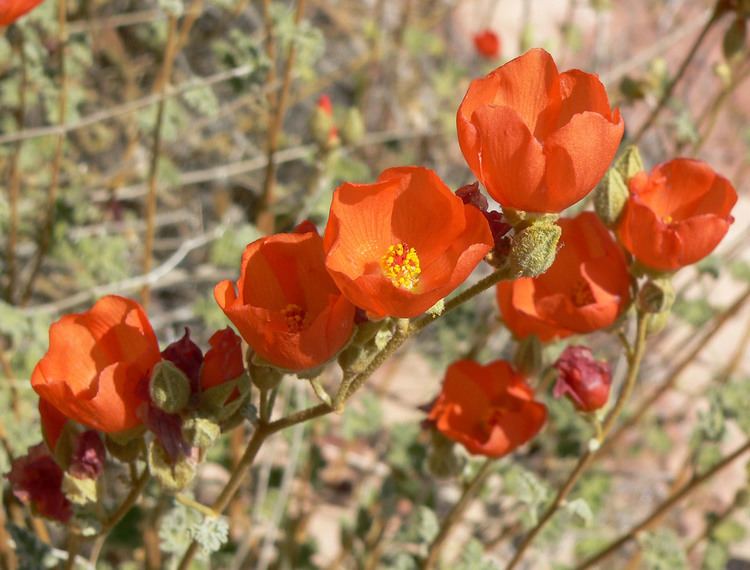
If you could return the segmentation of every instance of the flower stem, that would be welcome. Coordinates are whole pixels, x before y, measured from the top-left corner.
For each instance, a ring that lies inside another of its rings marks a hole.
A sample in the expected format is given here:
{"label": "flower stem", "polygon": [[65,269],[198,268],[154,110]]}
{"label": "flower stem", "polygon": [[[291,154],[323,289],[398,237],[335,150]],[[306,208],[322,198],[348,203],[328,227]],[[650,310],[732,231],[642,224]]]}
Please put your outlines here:
{"label": "flower stem", "polygon": [[[526,535],[517,549],[506,570],[511,570],[519,564],[535,539],[546,526],[563,503],[577,482],[593,462],[598,453],[598,449],[588,448],[583,454],[552,502],[542,515],[538,523]],[[632,352],[628,357],[628,372],[622,389],[614,406],[605,419],[601,426],[601,441],[605,440],[629,399],[635,385],[643,356],[645,351],[647,330],[649,315],[639,314],[638,318],[635,345]]]}
{"label": "flower stem", "polygon": [[[342,400],[342,406],[385,361],[391,355],[410,337],[441,316],[456,308],[510,275],[507,268],[500,268],[446,303],[444,311],[439,315],[425,315],[414,321],[408,327],[400,326],[382,351],[377,354],[365,370],[352,379]],[[336,410],[335,406],[323,403],[303,410],[269,423],[261,420],[255,430],[242,457],[233,472],[229,481],[211,508],[215,513],[222,513],[236,493],[262,445],[269,436],[277,432],[302,422],[326,415]],[[186,551],[177,568],[179,570],[188,570],[191,562],[197,553],[198,543],[193,541]]]}
{"label": "flower stem", "polygon": [[478,471],[465,488],[462,495],[457,503],[453,507],[442,522],[439,532],[432,542],[429,547],[428,554],[422,566],[422,570],[432,570],[439,561],[440,556],[443,547],[453,528],[462,518],[466,510],[475,496],[478,494],[491,471],[494,464],[495,458],[487,458]]}
{"label": "flower stem", "polygon": [[636,538],[639,533],[650,526],[653,522],[661,517],[677,503],[690,494],[707,481],[717,474],[750,449],[750,439],[740,447],[720,461],[702,475],[695,477],[678,491],[674,492],[639,523],[623,534],[617,539],[578,566],[574,570],[582,570],[589,568],[605,559],[626,543]]}

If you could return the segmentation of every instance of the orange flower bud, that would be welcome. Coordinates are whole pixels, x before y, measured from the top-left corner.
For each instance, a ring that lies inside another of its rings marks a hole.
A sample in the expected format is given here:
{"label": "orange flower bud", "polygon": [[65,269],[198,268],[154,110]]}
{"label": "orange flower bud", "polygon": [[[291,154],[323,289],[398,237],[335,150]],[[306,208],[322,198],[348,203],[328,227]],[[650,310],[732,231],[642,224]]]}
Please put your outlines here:
{"label": "orange flower bud", "polygon": [[704,162],[688,159],[679,158],[656,166],[649,175],[644,172],[638,173],[629,180],[630,195],[617,227],[617,233],[623,245],[643,265],[659,271],[674,271],[684,266],[697,262],[712,252],[727,232],[733,219],[730,213],[737,200],[737,193],[729,181],[714,171]]}
{"label": "orange flower bud", "polygon": [[248,245],[242,257],[240,277],[236,284],[226,280],[217,284],[213,292],[216,301],[246,341],[259,356],[277,367],[298,371],[317,367],[333,357],[349,340],[353,329],[355,308],[339,291],[325,268],[322,240],[315,231],[308,231],[310,226],[301,226],[301,233],[278,234],[262,238]]}
{"label": "orange flower bud", "polygon": [[469,166],[488,191],[503,207],[532,212],[559,212],[580,200],[593,189],[605,173],[616,152],[625,128],[618,109],[611,111],[605,88],[596,76],[573,69],[560,74],[551,56],[543,49],[533,49],[487,75],[472,82],[458,110],[457,125],[460,147]]}
{"label": "orange flower bud", "polygon": [[474,35],[473,40],[475,48],[478,54],[487,59],[496,59],[500,57],[501,49],[501,42],[499,37],[492,29],[486,29]]}
{"label": "orange flower bud", "polygon": [[557,223],[562,228],[561,247],[554,262],[547,272],[535,278],[524,278],[498,284],[497,299],[505,324],[519,339],[534,334],[544,342],[578,333],[587,333],[610,326],[630,303],[630,278],[624,254],[604,225],[593,212],[585,212],[574,218],[561,218]]}
{"label": "orange flower bud", "polygon": [[504,456],[533,438],[544,425],[547,415],[546,407],[533,399],[533,391],[526,382],[524,376],[515,371],[507,361],[496,361],[485,366],[469,360],[460,360],[448,367],[440,394],[431,409],[428,418],[444,436],[465,446],[469,453],[491,457]]}
{"label": "orange flower bud", "polygon": [[51,326],[49,349],[32,373],[31,384],[40,397],[66,417],[93,429],[108,433],[120,432],[135,427],[142,422],[136,414],[138,407],[148,399],[147,385],[152,367],[161,359],[158,342],[144,311],[137,302],[118,296],[106,296],[101,299],[87,312],[65,316]]}
{"label": "orange flower bud", "polygon": [[343,184],[334,193],[329,219],[324,238],[327,268],[337,285],[349,300],[375,317],[415,317],[430,308],[461,284],[493,246],[493,237],[482,212],[473,206],[464,204],[432,170],[419,167],[402,167],[385,170],[375,184]]}
{"label": "orange flower bud", "polygon": [[42,0],[2,0],[0,3],[0,26],[7,26],[11,24],[21,17],[35,8],[44,1]]}

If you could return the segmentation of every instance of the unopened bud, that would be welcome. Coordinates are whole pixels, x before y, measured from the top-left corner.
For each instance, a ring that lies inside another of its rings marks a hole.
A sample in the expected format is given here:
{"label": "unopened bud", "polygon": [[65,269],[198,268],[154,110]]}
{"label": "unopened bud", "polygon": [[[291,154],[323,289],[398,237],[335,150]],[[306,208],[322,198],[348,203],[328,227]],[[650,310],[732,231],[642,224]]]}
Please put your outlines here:
{"label": "unopened bud", "polygon": [[459,456],[455,443],[451,440],[442,435],[438,430],[432,429],[432,439],[427,458],[427,467],[430,473],[436,477],[442,479],[454,477],[461,473],[465,462],[463,457]]}
{"label": "unopened bud", "polygon": [[594,193],[594,204],[595,212],[599,217],[607,226],[612,227],[616,224],[624,208],[628,198],[628,189],[621,173],[616,169],[610,169],[597,187]]}
{"label": "unopened bud", "polygon": [[180,491],[186,488],[194,478],[196,469],[193,461],[185,456],[173,461],[162,445],[157,441],[152,441],[149,445],[147,454],[149,471],[153,477],[157,480],[164,489],[171,491]]}
{"label": "unopened bud", "polygon": [[276,368],[255,363],[251,359],[248,367],[248,371],[251,380],[254,386],[261,390],[270,390],[276,388],[280,383],[283,377],[283,372]]}
{"label": "unopened bud", "polygon": [[638,308],[641,312],[646,313],[656,314],[670,311],[675,298],[675,292],[670,278],[654,278],[646,281],[639,291],[638,298]]}
{"label": "unopened bud", "polygon": [[362,115],[358,108],[354,107],[350,107],[347,111],[341,133],[343,139],[346,144],[351,145],[359,143],[363,138],[366,132],[366,129]]}
{"label": "unopened bud", "polygon": [[191,446],[199,448],[203,450],[208,449],[221,434],[221,430],[218,424],[207,418],[195,417],[191,417],[184,421],[182,427],[182,433],[184,438]]}
{"label": "unopened bud", "polygon": [[651,335],[656,334],[660,332],[665,328],[668,321],[670,315],[670,311],[665,311],[655,314],[651,314],[647,323],[646,328],[647,335]]}
{"label": "unopened bud", "polygon": [[149,386],[150,398],[154,405],[163,411],[171,414],[178,413],[186,407],[189,401],[191,393],[190,380],[173,362],[167,360],[163,360],[155,365]]}
{"label": "unopened bud", "polygon": [[310,126],[313,137],[317,144],[322,148],[330,150],[339,144],[339,140],[338,133],[333,115],[333,110],[330,98],[326,95],[322,95],[319,100],[315,110],[312,116]]}
{"label": "unopened bud", "polygon": [[124,463],[128,463],[139,457],[144,447],[142,438],[133,438],[126,441],[119,440],[107,435],[105,438],[105,446],[108,453],[113,457]]}
{"label": "unopened bud", "polygon": [[593,412],[603,407],[608,402],[611,384],[611,371],[609,365],[605,362],[596,360],[588,346],[568,346],[554,365],[558,373],[557,381],[554,388],[553,395],[557,398],[567,396],[578,410],[584,412]]}
{"label": "unopened bud", "polygon": [[561,234],[561,229],[552,219],[544,217],[536,220],[516,234],[513,240],[509,257],[511,274],[515,277],[536,277],[547,271],[554,261],[557,253],[557,247]]}
{"label": "unopened bud", "polygon": [[634,145],[629,145],[623,153],[615,162],[614,168],[619,172],[626,186],[631,178],[636,174],[645,170],[645,169],[638,147]]}
{"label": "unopened bud", "polygon": [[529,335],[519,343],[513,361],[514,367],[525,376],[534,376],[542,369],[543,359],[543,345],[535,335]]}

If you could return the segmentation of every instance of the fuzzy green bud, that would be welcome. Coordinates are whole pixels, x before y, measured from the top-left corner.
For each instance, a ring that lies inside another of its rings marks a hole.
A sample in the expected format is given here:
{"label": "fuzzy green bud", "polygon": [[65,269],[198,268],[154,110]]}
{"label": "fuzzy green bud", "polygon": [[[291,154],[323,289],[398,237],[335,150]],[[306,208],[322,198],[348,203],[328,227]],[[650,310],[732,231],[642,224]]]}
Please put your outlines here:
{"label": "fuzzy green bud", "polygon": [[655,314],[651,314],[647,323],[646,328],[647,335],[651,335],[656,334],[660,332],[665,328],[668,321],[670,315],[670,311],[663,311]]}
{"label": "fuzzy green bud", "polygon": [[149,386],[149,391],[152,402],[163,411],[172,414],[182,411],[188,404],[191,393],[190,381],[184,373],[173,363],[163,359],[154,367]]}
{"label": "fuzzy green bud", "polygon": [[427,458],[427,468],[431,474],[440,479],[445,479],[457,476],[462,471],[465,461],[457,452],[455,443],[451,440],[442,435],[438,430],[432,430],[432,439]]}
{"label": "fuzzy green bud", "polygon": [[547,271],[554,261],[557,253],[557,247],[561,234],[561,229],[552,218],[543,217],[535,220],[528,226],[523,229],[514,236],[509,257],[511,274],[515,277],[536,277]]}
{"label": "fuzzy green bud", "polygon": [[345,143],[351,145],[359,143],[365,135],[366,129],[362,115],[358,108],[354,107],[350,107],[347,111],[342,128],[341,133],[343,139]]}
{"label": "fuzzy green bud", "polygon": [[98,498],[98,489],[96,480],[92,478],[79,478],[75,477],[66,471],[63,476],[62,487],[62,491],[68,500],[77,505],[84,505],[96,502]]}
{"label": "fuzzy green bud", "polygon": [[526,376],[534,376],[542,369],[543,363],[543,345],[535,335],[530,335],[525,338],[519,343],[513,359],[513,364],[517,370]]}
{"label": "fuzzy green bud", "polygon": [[251,360],[248,366],[248,371],[251,380],[254,386],[261,390],[270,390],[276,388],[280,383],[283,377],[283,372],[276,368],[259,364],[257,364]]}
{"label": "fuzzy green bud", "polygon": [[173,462],[161,444],[157,441],[152,441],[149,445],[147,454],[149,471],[165,490],[176,492],[185,489],[191,482],[195,476],[196,468],[195,464],[189,459],[183,456]]}
{"label": "fuzzy green bud", "polygon": [[641,312],[646,313],[656,314],[670,311],[675,298],[675,292],[671,280],[667,278],[654,278],[648,280],[641,288],[638,295],[638,308]]}
{"label": "fuzzy green bud", "polygon": [[621,156],[615,161],[614,169],[619,172],[626,186],[630,179],[638,173],[645,170],[644,164],[637,146],[633,145],[629,145],[625,150]]}
{"label": "fuzzy green bud", "polygon": [[220,425],[207,418],[197,417],[191,417],[184,421],[182,427],[182,434],[186,441],[192,446],[204,450],[208,449],[221,434]]}
{"label": "fuzzy green bud", "polygon": [[594,204],[595,212],[599,217],[607,226],[612,227],[616,224],[624,208],[628,198],[628,189],[621,173],[616,169],[610,169],[597,187],[594,193]]}

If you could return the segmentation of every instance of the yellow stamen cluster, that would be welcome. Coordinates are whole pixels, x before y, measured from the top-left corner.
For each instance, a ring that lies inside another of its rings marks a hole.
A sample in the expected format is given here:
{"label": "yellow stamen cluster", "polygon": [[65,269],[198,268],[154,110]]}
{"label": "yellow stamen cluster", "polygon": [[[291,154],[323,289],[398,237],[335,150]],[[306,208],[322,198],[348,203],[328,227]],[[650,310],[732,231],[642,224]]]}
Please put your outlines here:
{"label": "yellow stamen cluster", "polygon": [[306,311],[296,304],[289,304],[281,311],[286,320],[288,331],[294,333],[299,332],[304,328],[304,324],[306,313]]}
{"label": "yellow stamen cluster", "polygon": [[419,258],[414,248],[409,248],[405,243],[400,243],[390,246],[381,261],[382,268],[385,276],[390,279],[394,286],[409,290],[413,289],[417,285],[421,271]]}
{"label": "yellow stamen cluster", "polygon": [[589,286],[581,277],[575,284],[572,294],[572,299],[574,306],[581,307],[597,302],[593,295]]}

